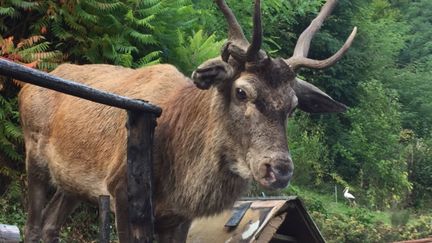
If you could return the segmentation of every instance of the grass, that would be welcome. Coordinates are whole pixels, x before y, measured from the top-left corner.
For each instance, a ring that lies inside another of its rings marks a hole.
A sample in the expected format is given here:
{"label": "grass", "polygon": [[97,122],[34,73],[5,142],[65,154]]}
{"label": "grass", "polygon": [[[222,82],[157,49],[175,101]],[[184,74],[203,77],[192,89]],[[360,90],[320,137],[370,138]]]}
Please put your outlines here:
{"label": "grass", "polygon": [[[379,221],[391,226],[391,219],[392,211],[373,211],[365,208],[356,204],[350,205],[348,201],[343,197],[341,192],[338,193],[337,203],[334,195],[334,191],[319,191],[303,187],[291,186],[285,193],[288,195],[297,195],[305,201],[306,207],[311,207],[310,203],[311,204],[321,203],[323,207],[327,214],[331,215],[336,214],[342,214],[347,215],[353,212],[356,208],[363,208],[367,210],[373,217],[372,221],[377,222]],[[312,206],[312,211],[317,206]]]}

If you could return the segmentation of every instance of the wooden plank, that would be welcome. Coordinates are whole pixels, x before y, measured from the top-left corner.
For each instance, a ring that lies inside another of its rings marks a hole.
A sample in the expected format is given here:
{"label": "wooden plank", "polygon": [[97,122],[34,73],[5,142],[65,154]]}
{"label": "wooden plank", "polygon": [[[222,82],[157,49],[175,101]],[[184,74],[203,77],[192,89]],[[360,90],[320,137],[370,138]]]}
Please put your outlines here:
{"label": "wooden plank", "polygon": [[266,224],[262,231],[258,234],[255,236],[259,236],[252,242],[270,242],[270,241],[274,236],[276,232],[280,226],[284,221],[287,215],[286,211],[285,213],[282,214],[277,216],[272,217]]}

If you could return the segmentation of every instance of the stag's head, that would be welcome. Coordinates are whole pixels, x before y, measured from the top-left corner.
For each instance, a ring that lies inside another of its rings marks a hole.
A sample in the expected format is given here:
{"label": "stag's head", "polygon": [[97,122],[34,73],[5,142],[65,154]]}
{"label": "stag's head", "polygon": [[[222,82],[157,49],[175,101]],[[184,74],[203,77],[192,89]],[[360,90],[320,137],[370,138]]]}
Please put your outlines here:
{"label": "stag's head", "polygon": [[356,28],[339,51],[329,58],[324,60],[315,60],[307,58],[311,40],[322,24],[325,18],[329,16],[337,0],[328,0],[317,16],[299,38],[292,56],[287,59],[270,57],[261,49],[262,39],[260,0],[255,0],[253,23],[253,35],[250,43],[246,39],[240,26],[233,13],[223,0],[214,0],[228,22],[228,40],[222,49],[221,57],[206,61],[195,70],[192,77],[197,87],[201,89],[213,89],[223,97],[222,105],[226,111],[227,132],[236,144],[235,155],[229,155],[230,167],[232,171],[245,178],[253,178],[265,188],[282,188],[286,186],[292,176],[294,166],[290,155],[285,131],[288,117],[297,108],[307,112],[314,113],[342,112],[346,110],[346,106],[336,101],[315,86],[297,78],[296,74],[301,67],[320,69],[328,67],[337,62],[349,48],[356,34]]}

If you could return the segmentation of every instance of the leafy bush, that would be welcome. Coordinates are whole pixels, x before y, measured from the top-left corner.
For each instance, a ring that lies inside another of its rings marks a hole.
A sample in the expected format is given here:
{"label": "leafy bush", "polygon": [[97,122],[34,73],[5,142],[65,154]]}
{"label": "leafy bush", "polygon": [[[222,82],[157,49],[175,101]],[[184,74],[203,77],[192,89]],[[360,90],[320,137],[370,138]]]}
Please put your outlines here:
{"label": "leafy bush", "polygon": [[405,210],[401,210],[399,211],[393,212],[391,215],[391,222],[392,226],[396,227],[399,226],[405,226],[408,222],[410,218],[410,214],[409,211]]}
{"label": "leafy bush", "polygon": [[408,174],[406,161],[400,158],[400,152],[402,147],[399,143],[399,136],[401,129],[400,117],[398,98],[394,91],[386,89],[377,81],[372,81],[360,85],[360,92],[361,101],[358,106],[349,110],[347,115],[351,121],[352,128],[347,137],[341,140],[340,144],[343,149],[340,149],[343,160],[338,169],[343,172],[341,174],[346,177],[350,176],[352,182],[355,182],[359,188],[363,189],[363,196],[361,199],[364,204],[379,208],[390,206],[392,202],[398,201],[406,195],[412,187],[411,183],[408,180]]}
{"label": "leafy bush", "polygon": [[322,128],[318,126],[313,126],[307,115],[300,113],[296,113],[296,115],[289,120],[288,124],[287,133],[290,143],[290,149],[295,166],[293,181],[299,185],[311,186],[312,185],[321,185],[325,176],[326,176],[331,172],[330,163],[328,159],[328,149],[324,141]]}
{"label": "leafy bush", "polygon": [[192,36],[187,38],[186,39],[183,32],[178,32],[179,43],[178,47],[174,49],[174,53],[172,55],[173,63],[175,63],[186,75],[190,75],[195,68],[199,65],[208,59],[216,57],[220,55],[220,50],[222,45],[224,41],[217,41],[215,35],[213,34],[207,37],[205,35],[201,29]]}
{"label": "leafy bush", "polygon": [[379,221],[373,221],[370,214],[363,210],[358,210],[353,212],[355,213],[345,215],[341,214],[335,214],[328,216],[319,212],[312,212],[312,216],[322,233],[324,237],[329,243],[335,242],[366,242],[375,243],[399,241],[401,240],[418,239],[432,236],[432,216],[422,216],[418,219],[403,226],[392,227]]}

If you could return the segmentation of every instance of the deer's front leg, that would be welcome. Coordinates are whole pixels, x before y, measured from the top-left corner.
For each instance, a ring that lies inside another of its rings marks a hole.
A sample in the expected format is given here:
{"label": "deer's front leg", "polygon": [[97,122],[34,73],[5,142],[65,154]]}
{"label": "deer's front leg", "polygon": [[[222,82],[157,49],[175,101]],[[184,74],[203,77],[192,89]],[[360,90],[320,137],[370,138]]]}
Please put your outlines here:
{"label": "deer's front leg", "polygon": [[158,230],[158,242],[161,243],[185,243],[186,241],[188,232],[192,221],[190,220],[184,219],[174,226]]}

